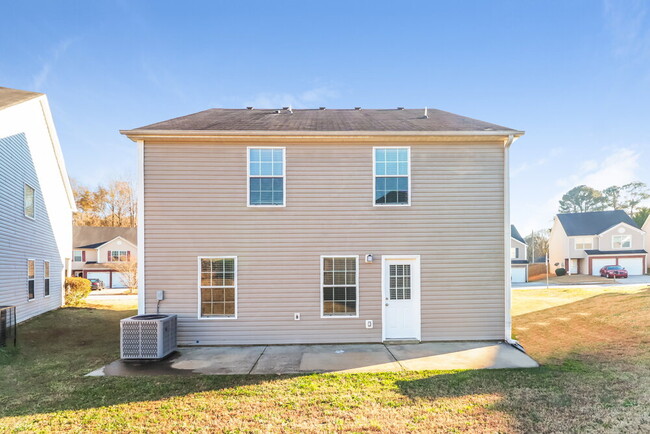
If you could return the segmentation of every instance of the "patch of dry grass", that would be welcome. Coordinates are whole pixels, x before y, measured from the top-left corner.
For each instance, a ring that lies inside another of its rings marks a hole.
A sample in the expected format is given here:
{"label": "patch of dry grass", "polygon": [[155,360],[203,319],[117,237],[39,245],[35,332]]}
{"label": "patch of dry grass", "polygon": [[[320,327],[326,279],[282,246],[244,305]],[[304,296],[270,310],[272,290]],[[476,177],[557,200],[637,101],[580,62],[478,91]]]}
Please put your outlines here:
{"label": "patch of dry grass", "polygon": [[82,375],[118,357],[118,319],[133,314],[132,310],[112,310],[104,306],[60,309],[20,325],[21,348],[0,353],[0,431],[93,431],[328,432],[337,431],[370,432],[557,432],[585,431],[640,432],[650,425],[650,362],[649,347],[650,295],[648,291],[586,293],[581,290],[566,290],[552,308],[534,309],[535,304],[550,305],[543,290],[527,290],[514,295],[524,313],[514,318],[515,333],[533,357],[545,364],[541,369],[443,372],[407,372],[371,374],[326,374],[299,376],[205,376],[189,377],[87,378]]}

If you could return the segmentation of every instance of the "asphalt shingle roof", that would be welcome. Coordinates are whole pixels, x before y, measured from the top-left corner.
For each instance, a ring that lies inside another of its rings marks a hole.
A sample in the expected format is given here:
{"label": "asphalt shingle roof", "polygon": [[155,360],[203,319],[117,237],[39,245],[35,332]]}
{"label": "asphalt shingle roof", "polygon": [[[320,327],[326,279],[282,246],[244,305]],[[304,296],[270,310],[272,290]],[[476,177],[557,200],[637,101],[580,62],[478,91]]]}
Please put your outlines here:
{"label": "asphalt shingle roof", "polygon": [[586,253],[591,256],[594,255],[600,255],[623,254],[646,254],[647,252],[646,250],[640,249],[638,250],[620,250],[612,251],[590,250],[585,250]]}
{"label": "asphalt shingle roof", "polygon": [[113,227],[103,227],[75,226],[73,229],[73,248],[79,249],[84,248],[96,248],[117,237],[120,236],[137,246],[137,228]]}
{"label": "asphalt shingle roof", "polygon": [[523,237],[520,234],[514,225],[511,225],[511,237],[523,243],[523,244],[527,244]]}
{"label": "asphalt shingle roof", "polygon": [[41,93],[3,87],[0,87],[0,110],[23,102],[44,95]]}
{"label": "asphalt shingle roof", "polygon": [[568,236],[597,235],[620,223],[625,223],[637,228],[639,227],[630,216],[623,210],[616,210],[612,211],[602,211],[581,213],[559,214],[557,216],[565,231]]}
{"label": "asphalt shingle roof", "polygon": [[428,116],[424,117],[424,109],[298,109],[290,111],[286,109],[223,109],[215,108],[141,127],[134,130],[233,131],[326,131],[334,132],[357,131],[395,132],[404,131],[414,132],[441,131],[457,132],[466,131],[502,131],[516,133],[521,132],[509,128],[435,109],[427,109]]}

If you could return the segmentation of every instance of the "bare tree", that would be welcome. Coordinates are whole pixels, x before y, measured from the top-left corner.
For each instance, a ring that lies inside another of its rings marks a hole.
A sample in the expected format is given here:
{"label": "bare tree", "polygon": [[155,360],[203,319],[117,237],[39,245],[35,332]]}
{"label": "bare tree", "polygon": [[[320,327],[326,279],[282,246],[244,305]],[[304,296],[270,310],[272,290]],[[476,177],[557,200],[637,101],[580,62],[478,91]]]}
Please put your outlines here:
{"label": "bare tree", "polygon": [[115,272],[120,273],[119,278],[122,284],[129,288],[129,292],[132,293],[136,289],[138,285],[137,274],[137,261],[131,260],[132,261],[117,262],[111,263],[111,267]]}
{"label": "bare tree", "polygon": [[72,180],[74,194],[78,211],[74,215],[74,221],[75,225],[92,226],[133,227],[137,226],[137,200],[133,182],[129,180],[115,180],[109,183],[107,187],[99,185],[94,191]]}

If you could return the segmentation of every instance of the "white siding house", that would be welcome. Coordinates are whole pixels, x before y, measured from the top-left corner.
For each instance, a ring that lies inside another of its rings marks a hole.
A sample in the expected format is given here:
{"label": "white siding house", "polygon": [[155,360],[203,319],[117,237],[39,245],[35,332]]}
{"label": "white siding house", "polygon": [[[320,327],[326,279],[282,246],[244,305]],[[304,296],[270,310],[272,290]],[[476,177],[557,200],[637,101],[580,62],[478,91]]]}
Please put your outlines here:
{"label": "white siding house", "polygon": [[72,214],[75,204],[46,96],[38,93],[0,87],[0,305],[15,305],[18,322],[62,306],[63,300],[63,286],[66,268],[69,264],[72,247]]}

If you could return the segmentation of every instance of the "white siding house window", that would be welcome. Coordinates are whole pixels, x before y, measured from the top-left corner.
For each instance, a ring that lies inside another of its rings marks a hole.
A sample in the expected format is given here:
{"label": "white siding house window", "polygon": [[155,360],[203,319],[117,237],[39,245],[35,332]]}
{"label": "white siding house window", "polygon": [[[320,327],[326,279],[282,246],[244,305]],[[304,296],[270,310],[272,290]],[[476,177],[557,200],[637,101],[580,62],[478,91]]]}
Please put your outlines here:
{"label": "white siding house window", "polygon": [[200,318],[236,318],[237,310],[237,257],[199,257],[199,274]]}
{"label": "white siding house window", "polygon": [[73,261],[78,262],[83,262],[83,254],[81,250],[74,250],[73,253]]}
{"label": "white siding house window", "polygon": [[591,237],[577,237],[575,240],[575,248],[578,249],[593,249],[593,238]]}
{"label": "white siding house window", "polygon": [[129,256],[130,256],[128,251],[119,251],[115,250],[117,251],[111,251],[111,256],[110,258],[111,262],[125,262],[130,260]]}
{"label": "white siding house window", "polygon": [[48,261],[44,261],[44,296],[46,297],[50,295],[50,262]]}
{"label": "white siding house window", "polygon": [[374,205],[378,206],[397,205],[410,205],[410,148],[406,147],[392,148],[374,147],[373,152],[374,194]]}
{"label": "white siding house window", "polygon": [[29,259],[27,262],[27,267],[28,289],[28,300],[33,300],[35,296],[35,260]]}
{"label": "white siding house window", "polygon": [[511,258],[514,259],[518,258],[519,254],[519,248],[515,247],[511,247]]}
{"label": "white siding house window", "polygon": [[358,317],[358,256],[328,257],[324,255],[321,259],[321,273],[322,317]]}
{"label": "white siding house window", "polygon": [[285,206],[285,148],[248,148],[248,206]]}
{"label": "white siding house window", "polygon": [[612,239],[612,247],[615,249],[624,249],[631,248],[631,243],[632,239],[631,235],[614,235]]}
{"label": "white siding house window", "polygon": [[35,189],[27,184],[24,184],[24,216],[31,218],[35,218]]}

